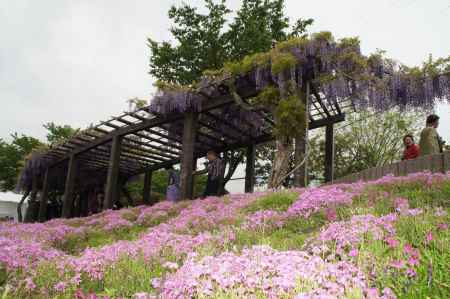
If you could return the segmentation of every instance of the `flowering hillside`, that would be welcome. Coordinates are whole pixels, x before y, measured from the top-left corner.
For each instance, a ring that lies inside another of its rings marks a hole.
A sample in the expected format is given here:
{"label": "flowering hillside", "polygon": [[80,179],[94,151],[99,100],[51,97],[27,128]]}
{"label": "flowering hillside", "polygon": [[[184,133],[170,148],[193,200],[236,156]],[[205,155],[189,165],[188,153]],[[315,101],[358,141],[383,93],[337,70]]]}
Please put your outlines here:
{"label": "flowering hillside", "polygon": [[402,178],[386,177],[374,182],[337,185],[272,193],[243,194],[173,204],[166,201],[150,207],[143,206],[115,211],[108,211],[90,217],[65,220],[59,219],[40,224],[0,223],[0,285],[3,298],[271,298],[450,298],[450,236],[448,227],[450,203],[450,175],[420,173]]}

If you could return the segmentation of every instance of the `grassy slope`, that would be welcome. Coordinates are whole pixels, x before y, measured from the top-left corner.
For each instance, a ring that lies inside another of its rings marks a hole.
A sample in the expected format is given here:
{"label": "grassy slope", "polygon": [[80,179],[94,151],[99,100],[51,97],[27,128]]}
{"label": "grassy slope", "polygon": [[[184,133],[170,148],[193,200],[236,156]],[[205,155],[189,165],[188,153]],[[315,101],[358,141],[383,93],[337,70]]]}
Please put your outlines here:
{"label": "grassy slope", "polygon": [[[335,219],[329,220],[324,209],[308,218],[300,217],[286,221],[282,227],[269,227],[258,229],[246,229],[241,225],[246,216],[262,210],[286,211],[299,196],[293,192],[284,192],[263,196],[248,206],[240,210],[234,219],[230,220],[229,226],[235,231],[235,237],[232,242],[223,246],[205,246],[197,250],[201,256],[216,255],[225,250],[232,250],[238,252],[242,249],[254,245],[268,245],[277,250],[304,250],[309,241],[332,222],[349,221],[353,216],[371,214],[378,217],[394,212],[393,202],[400,197],[408,199],[410,208],[423,208],[423,213],[414,216],[408,215],[399,216],[395,224],[395,244],[387,244],[385,240],[375,240],[370,234],[364,235],[353,262],[366,272],[371,284],[381,290],[386,287],[391,288],[399,298],[450,298],[450,238],[449,229],[444,226],[449,223],[450,201],[450,182],[446,181],[427,186],[422,182],[414,182],[368,186],[350,205],[337,206]],[[139,292],[155,292],[151,282],[154,277],[164,277],[170,270],[162,266],[162,260],[182,263],[183,257],[166,252],[163,259],[145,259],[124,257],[114,267],[107,270],[102,280],[95,281],[82,277],[81,290],[113,297],[130,297]],[[178,211],[168,217],[158,221],[121,228],[108,232],[99,229],[90,231],[82,236],[70,235],[57,245],[58,249],[77,256],[86,248],[103,246],[121,240],[134,240],[149,227],[154,226],[178,215]],[[415,268],[416,274],[409,275],[405,269],[396,269],[389,266],[393,261],[407,259],[404,252],[404,244],[409,244],[420,251],[419,263]],[[39,274],[34,282],[38,287],[49,288],[59,281],[60,277],[54,265],[50,262],[41,264],[37,270]],[[46,298],[36,292],[31,293],[23,288],[17,292],[9,291],[10,295],[4,293],[4,298]],[[14,281],[14,277],[20,277],[20,272],[6,274],[4,269],[0,275],[0,282],[3,286]],[[49,297],[62,298],[70,298],[76,290],[72,289],[61,293],[50,292]],[[222,291],[218,291],[213,297],[222,298],[232,298],[233,294]],[[436,216],[436,207],[443,207],[448,215]],[[206,226],[193,231],[209,230]],[[212,233],[217,233],[217,227],[211,227]],[[133,213],[123,216],[134,218]]]}

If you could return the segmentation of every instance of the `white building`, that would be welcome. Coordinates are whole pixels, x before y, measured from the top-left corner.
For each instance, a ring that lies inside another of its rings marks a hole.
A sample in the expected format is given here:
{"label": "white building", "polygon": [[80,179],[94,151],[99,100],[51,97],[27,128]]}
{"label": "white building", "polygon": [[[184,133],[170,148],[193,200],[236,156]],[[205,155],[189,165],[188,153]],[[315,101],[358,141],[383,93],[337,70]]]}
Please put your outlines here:
{"label": "white building", "polygon": [[[4,192],[0,193],[0,218],[8,217],[12,217],[16,222],[18,218],[17,211],[17,207],[22,197],[22,194],[19,194],[11,192],[7,192],[3,193]],[[27,207],[27,203],[25,202],[22,206],[22,215],[25,215],[26,207]]]}

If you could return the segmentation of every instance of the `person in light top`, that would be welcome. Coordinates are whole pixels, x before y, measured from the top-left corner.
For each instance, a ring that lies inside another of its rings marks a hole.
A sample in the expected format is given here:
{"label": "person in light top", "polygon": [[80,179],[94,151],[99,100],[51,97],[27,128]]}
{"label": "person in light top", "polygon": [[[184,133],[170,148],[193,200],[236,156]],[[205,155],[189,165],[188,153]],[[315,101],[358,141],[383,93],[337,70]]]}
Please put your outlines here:
{"label": "person in light top", "polygon": [[217,152],[213,150],[209,150],[206,157],[208,161],[206,169],[196,173],[199,174],[207,173],[208,175],[206,186],[202,197],[213,196],[218,196],[220,191],[220,186],[223,180],[223,175],[224,169],[222,160],[218,157]]}
{"label": "person in light top", "polygon": [[427,155],[438,154],[442,152],[442,147],[443,143],[436,130],[439,125],[439,116],[433,114],[428,116],[426,122],[426,126],[421,132],[419,145],[420,149],[420,155]]}

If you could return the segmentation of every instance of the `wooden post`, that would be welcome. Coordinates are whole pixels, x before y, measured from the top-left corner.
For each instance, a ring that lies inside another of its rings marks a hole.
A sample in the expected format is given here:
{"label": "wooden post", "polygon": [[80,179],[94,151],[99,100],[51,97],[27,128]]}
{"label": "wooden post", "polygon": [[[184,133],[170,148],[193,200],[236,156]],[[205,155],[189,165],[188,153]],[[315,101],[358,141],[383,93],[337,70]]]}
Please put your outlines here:
{"label": "wooden post", "polygon": [[246,156],[246,166],[245,187],[245,192],[248,193],[253,193],[254,191],[255,177],[255,164],[256,148],[255,144],[252,144],[247,147]]}
{"label": "wooden post", "polygon": [[332,182],[334,178],[334,158],[335,154],[334,143],[334,128],[333,124],[330,124],[326,126],[325,148],[325,182]]}
{"label": "wooden post", "polygon": [[181,163],[181,200],[189,199],[193,199],[193,185],[194,153],[198,116],[195,112],[187,112],[184,119],[182,152]]}
{"label": "wooden post", "polygon": [[80,215],[81,217],[85,217],[88,216],[88,205],[90,197],[90,193],[89,189],[87,189],[80,193]]}
{"label": "wooden post", "polygon": [[144,205],[145,204],[150,204],[151,197],[152,175],[152,171],[148,170],[145,173],[144,180],[143,195],[142,193]]}
{"label": "wooden post", "polygon": [[79,193],[75,195],[75,199],[72,212],[72,217],[80,217],[81,213],[81,194]]}
{"label": "wooden post", "polygon": [[74,197],[75,181],[77,169],[77,160],[75,156],[76,155],[71,155],[69,160],[68,171],[66,176],[65,189],[64,195],[63,198],[62,217],[65,218],[70,218],[71,216],[73,205]]}
{"label": "wooden post", "polygon": [[40,200],[39,215],[38,217],[40,222],[42,222],[46,221],[47,217],[47,213],[48,193],[48,182],[49,170],[50,169],[46,168],[44,175],[43,183],[41,193]]}
{"label": "wooden post", "polygon": [[117,188],[119,176],[119,167],[121,150],[121,146],[123,137],[118,135],[113,137],[112,143],[109,163],[108,170],[107,182],[106,186],[105,193],[103,208],[105,210],[112,209],[116,198],[117,198]]}
{"label": "wooden post", "polygon": [[294,160],[295,167],[296,167],[303,162],[303,165],[297,168],[294,172],[294,187],[303,187],[307,186],[308,176],[307,161],[306,156],[309,149],[307,148],[309,117],[309,105],[310,89],[310,85],[309,80],[306,84],[306,92],[303,93],[304,97],[303,99],[305,107],[305,115],[304,113],[305,121],[305,127],[303,131],[297,135],[295,139]]}
{"label": "wooden post", "polygon": [[33,176],[32,187],[30,198],[28,202],[28,206],[26,210],[24,222],[29,223],[34,222],[37,220],[39,211],[39,205],[37,201],[38,187],[38,178],[37,176]]}

